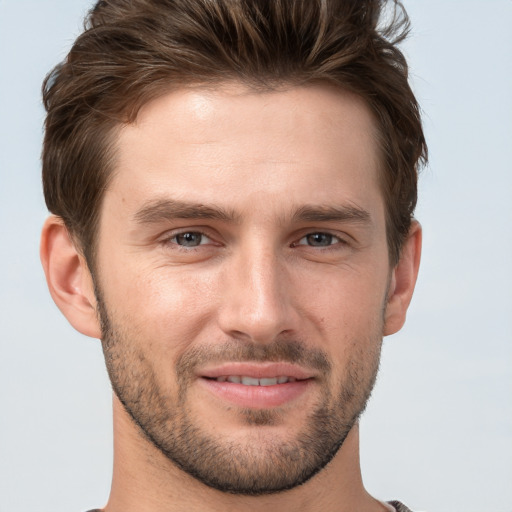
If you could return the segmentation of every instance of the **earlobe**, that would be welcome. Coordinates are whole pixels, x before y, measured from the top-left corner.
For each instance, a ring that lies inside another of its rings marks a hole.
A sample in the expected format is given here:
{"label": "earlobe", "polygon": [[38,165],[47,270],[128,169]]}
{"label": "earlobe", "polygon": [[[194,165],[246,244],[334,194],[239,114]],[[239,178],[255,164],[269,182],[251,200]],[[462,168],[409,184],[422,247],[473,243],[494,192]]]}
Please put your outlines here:
{"label": "earlobe", "polygon": [[422,232],[420,224],[414,220],[411,225],[410,231],[402,249],[400,260],[392,272],[388,294],[388,299],[385,316],[384,335],[388,335],[393,334],[400,330],[405,322],[407,310],[411,300],[416,282],[420,263],[422,236]]}
{"label": "earlobe", "polygon": [[77,250],[63,222],[59,217],[51,216],[45,222],[42,232],[40,250],[40,256],[50,293],[55,303],[74,328],[85,335],[96,338],[101,338],[101,331],[96,311],[96,302],[92,278],[84,258]]}

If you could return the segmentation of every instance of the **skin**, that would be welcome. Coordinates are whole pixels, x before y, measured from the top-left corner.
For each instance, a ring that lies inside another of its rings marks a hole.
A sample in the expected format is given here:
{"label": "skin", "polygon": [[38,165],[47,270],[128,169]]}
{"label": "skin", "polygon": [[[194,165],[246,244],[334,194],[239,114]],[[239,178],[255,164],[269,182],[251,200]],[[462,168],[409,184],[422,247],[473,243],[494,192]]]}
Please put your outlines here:
{"label": "skin", "polygon": [[[359,466],[357,418],[371,390],[378,365],[382,336],[396,332],[403,325],[418,271],[421,240],[420,226],[414,222],[397,266],[390,268],[385,226],[385,208],[379,182],[379,158],[372,115],[362,101],[353,95],[324,86],[283,89],[275,92],[255,93],[235,83],[214,90],[196,89],[175,91],[145,105],[134,124],[122,127],[118,136],[116,172],[105,194],[100,220],[95,283],[80,252],[75,248],[60,220],[52,216],[45,225],[40,250],[52,297],[75,328],[87,335],[102,338],[99,316],[103,318],[103,345],[114,390],[114,471],[112,491],[105,511],[175,511],[260,510],[321,511],[385,510],[390,508],[370,496],[363,487]],[[183,413],[193,427],[221,447],[237,446],[240,473],[261,467],[280,447],[293,445],[307,432],[320,403],[325,405],[349,433],[330,462],[304,484],[286,491],[260,496],[226,493],[205,484],[172,463],[155,440],[182,427]],[[253,360],[254,354],[288,360],[276,346],[300,344],[307,355],[320,354],[329,365],[314,367],[302,360],[294,364],[308,377],[303,390],[276,405],[265,399],[240,406],[210,388],[203,375],[227,362],[246,361],[259,368],[267,363]],[[205,219],[192,204],[223,211]],[[196,361],[180,381],[183,360]],[[138,418],[153,442],[141,430],[134,420]],[[351,399],[340,399],[346,390],[352,390]],[[206,357],[189,359],[200,352]]]}

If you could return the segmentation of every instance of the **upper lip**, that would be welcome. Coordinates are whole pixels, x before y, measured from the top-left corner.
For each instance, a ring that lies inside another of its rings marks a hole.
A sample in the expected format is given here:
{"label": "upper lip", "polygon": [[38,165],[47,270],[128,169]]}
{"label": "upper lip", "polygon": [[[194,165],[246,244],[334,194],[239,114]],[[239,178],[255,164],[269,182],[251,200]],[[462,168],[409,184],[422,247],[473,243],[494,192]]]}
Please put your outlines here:
{"label": "upper lip", "polygon": [[225,376],[244,376],[256,378],[273,378],[281,376],[291,377],[301,381],[315,377],[315,373],[304,368],[291,363],[281,362],[268,362],[264,363],[242,362],[230,362],[217,365],[214,367],[207,367],[200,370],[197,374],[201,377],[214,379]]}

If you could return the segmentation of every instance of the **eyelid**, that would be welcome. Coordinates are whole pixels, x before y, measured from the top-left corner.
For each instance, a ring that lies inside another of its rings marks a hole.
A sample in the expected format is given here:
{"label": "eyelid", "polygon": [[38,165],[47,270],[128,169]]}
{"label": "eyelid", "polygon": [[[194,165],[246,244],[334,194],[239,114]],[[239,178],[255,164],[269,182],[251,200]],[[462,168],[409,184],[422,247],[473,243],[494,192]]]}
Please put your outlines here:
{"label": "eyelid", "polygon": [[[170,242],[180,246],[189,248],[192,247],[196,247],[202,245],[208,245],[209,242],[212,242],[211,238],[206,235],[206,234],[199,232],[186,231],[184,232],[175,234],[174,236],[170,238]],[[202,238],[201,239],[197,246],[186,246],[172,241],[174,240],[181,235],[185,235],[183,234],[193,234],[198,235]]]}
{"label": "eyelid", "polygon": [[[328,229],[303,229],[293,238],[297,241],[291,243],[291,247],[298,246],[306,246],[318,249],[327,249],[339,245],[349,245],[352,237],[345,233],[334,232]],[[195,247],[186,247],[178,244],[174,241],[177,236],[187,233],[196,233],[208,239],[208,242],[199,244],[200,245],[223,245],[223,241],[218,241],[221,237],[217,234],[212,235],[211,230],[202,226],[190,226],[188,227],[171,229],[159,237],[159,243],[164,244],[170,244],[188,249],[192,249]],[[308,236],[315,234],[325,234],[334,238],[334,243],[327,246],[310,246],[305,243],[299,243]]]}
{"label": "eyelid", "polygon": [[[202,245],[209,245],[218,244],[213,236],[205,229],[201,227],[197,227],[193,227],[185,228],[178,228],[168,231],[160,237],[159,242],[164,245],[171,244],[174,246],[188,250],[192,249],[197,248]],[[182,235],[187,233],[191,233],[198,234],[208,239],[208,243],[201,243],[197,246],[191,246],[189,247],[178,244],[175,240],[177,236]]]}
{"label": "eyelid", "polygon": [[[331,230],[325,229],[318,229],[314,230],[308,230],[303,232],[298,238],[296,242],[292,243],[292,246],[302,246],[311,247],[317,249],[326,249],[331,248],[339,244],[344,245],[349,245],[349,241],[347,240],[349,237],[348,235],[344,236],[341,234],[332,232]],[[313,234],[325,234],[330,236],[335,239],[335,243],[330,244],[326,246],[311,246],[306,243],[299,243],[304,239]]]}

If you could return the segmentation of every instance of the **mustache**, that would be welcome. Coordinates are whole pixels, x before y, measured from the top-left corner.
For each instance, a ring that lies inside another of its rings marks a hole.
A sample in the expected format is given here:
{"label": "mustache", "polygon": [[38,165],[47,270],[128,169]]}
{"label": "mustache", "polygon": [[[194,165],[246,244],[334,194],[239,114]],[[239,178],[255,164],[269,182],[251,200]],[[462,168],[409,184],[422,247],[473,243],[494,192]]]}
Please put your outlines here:
{"label": "mustache", "polygon": [[191,348],[184,352],[176,362],[176,372],[179,378],[186,378],[194,373],[196,368],[209,364],[232,362],[285,362],[299,365],[307,369],[311,369],[324,373],[329,373],[332,366],[327,354],[320,349],[307,347],[303,342],[292,340],[280,340],[267,344],[260,344],[248,341],[239,341],[233,340],[220,345],[209,345]]}

